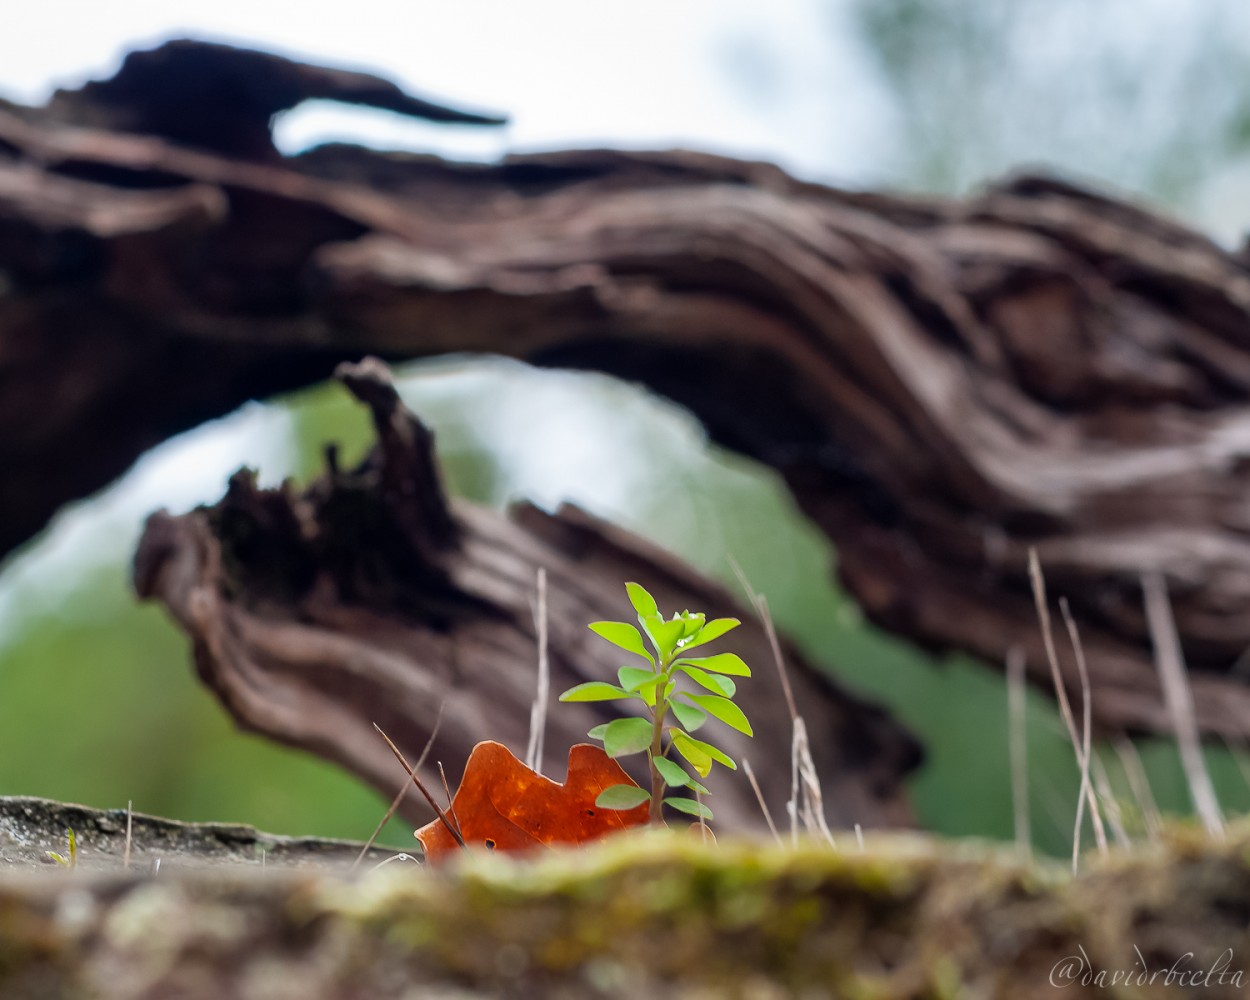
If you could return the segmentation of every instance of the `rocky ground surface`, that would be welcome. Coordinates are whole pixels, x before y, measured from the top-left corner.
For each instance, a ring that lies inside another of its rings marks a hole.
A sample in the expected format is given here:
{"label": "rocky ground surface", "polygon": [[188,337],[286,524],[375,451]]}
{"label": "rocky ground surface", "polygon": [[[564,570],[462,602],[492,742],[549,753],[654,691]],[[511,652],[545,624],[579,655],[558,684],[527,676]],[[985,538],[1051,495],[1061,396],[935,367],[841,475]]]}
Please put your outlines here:
{"label": "rocky ground surface", "polygon": [[[126,809],[102,810],[37,798],[0,796],[0,874],[61,868],[48,852],[67,855],[67,832],[73,830],[77,846],[77,873],[118,872],[146,873],[201,869],[286,869],[312,867],[324,871],[346,870],[354,864],[363,845],[346,841],[286,837],[262,833],[247,825],[185,823],[139,814],[128,817]],[[374,865],[395,855],[392,849],[371,848],[363,862]]]}

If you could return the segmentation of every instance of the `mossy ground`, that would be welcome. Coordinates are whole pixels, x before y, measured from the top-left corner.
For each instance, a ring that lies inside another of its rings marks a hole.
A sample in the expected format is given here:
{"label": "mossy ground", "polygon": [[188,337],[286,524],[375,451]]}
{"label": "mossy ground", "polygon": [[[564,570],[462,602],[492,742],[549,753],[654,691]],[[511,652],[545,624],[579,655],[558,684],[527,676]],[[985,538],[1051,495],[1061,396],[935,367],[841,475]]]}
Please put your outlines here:
{"label": "mossy ground", "polygon": [[317,871],[282,872],[235,865],[166,877],[57,871],[55,876],[9,876],[0,886],[0,996],[132,997],[255,998],[458,996],[647,997],[1050,997],[1063,960],[1081,955],[1091,981],[1066,983],[1072,996],[1173,996],[1163,976],[1179,962],[1193,975],[1203,974],[1229,952],[1222,980],[1208,976],[1204,997],[1244,996],[1250,959],[1250,825],[1241,824],[1221,843],[1188,828],[1172,829],[1163,841],[1095,862],[1075,879],[1059,864],[1022,864],[1000,846],[911,835],[871,836],[861,852],[848,836],[837,850],[807,842],[794,849],[769,843],[728,841],[712,847],[686,835],[622,835],[592,846],[524,859],[474,853],[437,868],[392,864],[359,879]]}

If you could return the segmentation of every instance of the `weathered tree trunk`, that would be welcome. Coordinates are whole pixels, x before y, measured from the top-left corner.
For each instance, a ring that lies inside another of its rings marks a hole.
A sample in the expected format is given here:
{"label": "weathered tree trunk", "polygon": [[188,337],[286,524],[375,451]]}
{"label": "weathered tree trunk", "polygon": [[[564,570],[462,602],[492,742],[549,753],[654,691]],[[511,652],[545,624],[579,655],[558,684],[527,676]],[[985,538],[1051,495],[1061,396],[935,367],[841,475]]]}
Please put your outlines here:
{"label": "weathered tree trunk", "polygon": [[688,153],[632,154],[592,151],[511,158],[488,168],[337,146],[278,161],[241,124],[307,97],[361,93],[284,62],[272,81],[255,83],[258,56],[215,47],[193,62],[198,79],[238,73],[269,96],[214,115],[220,88],[194,89],[204,127],[189,135],[171,132],[160,95],[187,75],[180,59],[151,60],[143,86],[62,94],[47,107],[0,110],[0,261],[8,291],[0,301],[1,551],[36,533],[60,503],[103,485],[158,440],[239,405],[325,376],[334,362],[372,352],[394,360],[460,350],[501,353],[543,364],[597,369],[640,382],[690,408],[718,441],[779,469],[806,514],[837,544],[841,578],[874,621],[931,649],[962,649],[997,664],[1014,643],[1026,646],[1033,676],[1046,676],[1024,570],[1027,547],[1037,546],[1053,589],[1068,594],[1085,633],[1096,719],[1105,727],[1158,729],[1166,725],[1140,603],[1139,573],[1157,569],[1168,577],[1203,729],[1239,740],[1250,736],[1250,689],[1234,665],[1250,644],[1250,408],[1250,278],[1245,261],[1184,228],[1127,204],[1045,179],[1017,179],[963,203],[854,194],[797,182],[773,167]]}
{"label": "weathered tree trunk", "polygon": [[[552,515],[522,504],[505,518],[473,504],[449,502],[442,492],[428,431],[403,407],[382,364],[372,361],[342,368],[342,379],[372,413],[380,444],[357,470],[342,470],[331,452],[328,473],[300,494],[290,487],[261,491],[247,471],[237,474],[219,505],[176,518],[161,512],[150,519],[135,559],[135,581],[140,595],[162,601],[194,640],[197,671],[241,725],[341,764],[389,796],[404,784],[405,775],[373,728],[378,723],[415,761],[442,716],[429,760],[445,762],[450,782],[456,781],[474,744],[488,738],[525,748],[537,678],[536,576],[541,567],[547,575],[551,695],[586,680],[614,680],[623,654],[586,629],[588,622],[632,617],[623,581],[640,581],[669,612],[686,608],[744,620],[721,645],[743,655],[756,674],[741,685],[756,737],[716,736],[735,757],[749,757],[773,814],[783,819],[790,791],[792,726],[763,625],[721,588],[645,541],[568,507]],[[901,824],[910,818],[901,781],[920,759],[917,744],[881,711],[849,695],[787,645],[784,651],[797,704],[811,724],[813,757],[824,783],[829,820],[841,826]],[[581,703],[552,707],[547,720],[547,764],[556,769],[591,727],[620,714],[611,704]],[[708,779],[718,820],[728,829],[763,827],[763,815],[748,783],[719,769]],[[428,820],[425,803],[413,793],[405,813]]]}

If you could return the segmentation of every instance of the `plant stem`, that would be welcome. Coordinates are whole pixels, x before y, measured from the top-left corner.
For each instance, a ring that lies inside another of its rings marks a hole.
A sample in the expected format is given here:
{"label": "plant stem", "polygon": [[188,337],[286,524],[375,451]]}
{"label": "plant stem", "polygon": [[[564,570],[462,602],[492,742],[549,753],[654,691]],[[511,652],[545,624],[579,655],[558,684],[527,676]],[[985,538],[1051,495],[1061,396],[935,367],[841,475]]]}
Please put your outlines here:
{"label": "plant stem", "polygon": [[666,783],[655,764],[656,759],[663,755],[663,725],[668,709],[668,700],[661,695],[667,689],[667,670],[666,679],[658,686],[654,718],[652,743],[648,751],[648,761],[651,779],[651,800],[649,820],[652,825],[663,826],[664,822],[662,817],[663,795]]}

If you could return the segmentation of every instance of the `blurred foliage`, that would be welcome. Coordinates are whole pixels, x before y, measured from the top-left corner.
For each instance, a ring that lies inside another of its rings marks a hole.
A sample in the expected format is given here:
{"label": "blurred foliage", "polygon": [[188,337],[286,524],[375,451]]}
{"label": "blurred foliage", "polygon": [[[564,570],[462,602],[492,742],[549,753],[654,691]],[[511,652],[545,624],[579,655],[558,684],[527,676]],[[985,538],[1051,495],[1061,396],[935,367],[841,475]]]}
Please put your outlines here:
{"label": "blurred foliage", "polygon": [[[345,462],[369,443],[366,416],[338,387],[322,386],[226,422],[234,430],[204,429],[159,450],[184,459],[144,478],[142,465],[116,487],[72,510],[0,572],[0,793],[33,794],[187,818],[242,821],[280,832],[366,837],[385,808],[383,800],[327,765],[237,731],[194,678],[186,642],[158,610],[133,604],[126,566],[144,512],[162,503],[187,507],[186,462],[258,463],[263,482],[310,477],[321,467],[323,442],[342,442]],[[922,824],[943,833],[1008,838],[1012,832],[1005,687],[999,672],[958,657],[936,662],[866,625],[831,580],[837,556],[796,510],[773,473],[708,446],[690,416],[618,381],[483,360],[414,365],[401,385],[406,399],[437,432],[440,457],[451,492],[499,507],[520,496],[550,507],[569,499],[659,542],[734,587],[730,554],[768,599],[780,626],[845,683],[886,705],[924,740],[930,756],[911,787]],[[1208,180],[1244,161],[1250,141],[1250,9],[1239,0],[1189,4],[1155,0],[813,0],[840,14],[842,29],[855,32],[884,93],[880,182],[954,192],[1022,165],[1050,164],[1185,207]],[[1073,755],[1049,697],[1030,691],[1028,734],[1034,836],[1051,853],[1069,851],[1078,780]],[[1168,740],[1139,744],[1157,800],[1166,811],[1188,812],[1188,797],[1178,758]],[[1207,752],[1224,806],[1231,813],[1250,809],[1247,757],[1215,748]],[[1132,801],[1116,755],[1102,749],[1116,794]],[[757,66],[785,67],[786,52],[745,51]],[[410,830],[394,823],[388,842],[411,847]],[[199,498],[220,496],[224,476]]]}
{"label": "blurred foliage", "polygon": [[1215,168],[1250,151],[1250,8],[1241,0],[1207,0],[1201,3],[1141,0],[850,0],[852,16],[892,98],[892,162],[886,172],[908,186],[959,193],[974,184],[1024,166],[1047,165],[1091,177],[1184,206]]}

